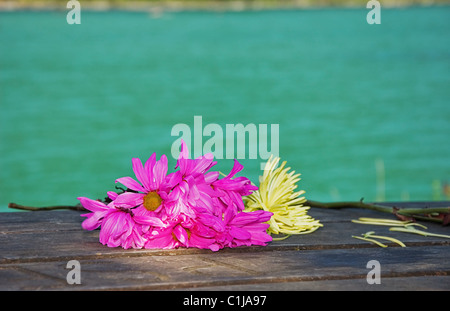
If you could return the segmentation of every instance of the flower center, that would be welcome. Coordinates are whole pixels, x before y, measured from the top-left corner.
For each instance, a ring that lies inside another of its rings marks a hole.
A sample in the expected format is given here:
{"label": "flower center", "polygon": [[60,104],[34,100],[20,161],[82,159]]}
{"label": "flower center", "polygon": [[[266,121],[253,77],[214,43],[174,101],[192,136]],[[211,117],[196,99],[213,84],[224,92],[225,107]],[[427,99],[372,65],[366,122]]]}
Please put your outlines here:
{"label": "flower center", "polygon": [[162,200],[160,196],[154,191],[153,191],[146,194],[143,199],[143,204],[146,209],[150,211],[155,211],[161,204]]}

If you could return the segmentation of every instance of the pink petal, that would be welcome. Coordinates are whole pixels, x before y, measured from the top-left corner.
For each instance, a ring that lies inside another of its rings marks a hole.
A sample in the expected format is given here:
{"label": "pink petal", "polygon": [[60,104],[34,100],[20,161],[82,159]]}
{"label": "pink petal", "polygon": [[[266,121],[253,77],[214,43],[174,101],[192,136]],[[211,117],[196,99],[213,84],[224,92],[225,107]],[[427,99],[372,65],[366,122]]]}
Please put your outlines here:
{"label": "pink petal", "polygon": [[169,229],[160,230],[156,230],[147,236],[148,240],[145,245],[146,250],[147,249],[171,249],[175,248],[179,246],[179,242],[174,240],[172,235],[172,231],[171,228],[167,228]]}
{"label": "pink petal", "polygon": [[189,159],[189,151],[183,139],[181,139],[181,150],[179,155],[179,159]]}
{"label": "pink petal", "polygon": [[107,194],[109,198],[109,199],[114,200],[117,198],[118,194],[118,193],[112,191],[108,191]]}
{"label": "pink petal", "polygon": [[147,190],[151,190],[146,188],[150,185],[149,184],[150,177],[146,171],[145,171],[141,161],[139,158],[133,158],[132,161],[133,170],[137,178],[141,183]]}
{"label": "pink petal", "polygon": [[85,197],[79,197],[78,199],[84,208],[85,208],[93,212],[102,211],[108,209],[107,205],[106,205],[102,202],[95,200],[90,199]]}
{"label": "pink petal", "polygon": [[146,194],[130,192],[126,192],[119,195],[118,196],[114,201],[114,205],[123,207],[130,208],[143,204],[143,198]]}
{"label": "pink petal", "polygon": [[188,171],[190,171],[191,163],[190,159],[189,158],[189,151],[183,139],[181,139],[181,149],[177,163],[175,168],[180,168],[180,170],[183,175]]}
{"label": "pink petal", "polygon": [[225,211],[224,216],[224,220],[225,224],[227,224],[231,222],[236,215],[237,213],[237,211],[234,205],[229,205]]}
{"label": "pink petal", "polygon": [[235,159],[234,160],[234,165],[232,169],[228,175],[226,176],[229,177],[233,177],[233,176],[244,168],[245,167],[241,164]]}
{"label": "pink petal", "polygon": [[213,161],[214,157],[212,153],[209,153],[199,157],[193,161],[194,165],[195,165],[191,173],[200,173],[202,174],[218,163]]}
{"label": "pink petal", "polygon": [[161,185],[160,185],[159,189],[166,192],[170,192],[174,187],[182,181],[182,175],[180,171],[178,170],[172,173],[171,173],[165,177],[165,182]]}
{"label": "pink petal", "polygon": [[188,242],[188,236],[186,231],[180,224],[173,229],[173,232],[176,237],[178,241],[184,245],[186,245]]}
{"label": "pink petal", "polygon": [[139,215],[134,215],[133,219],[138,223],[144,225],[154,226],[161,227],[165,227],[165,225],[162,221],[162,220],[156,217]]}
{"label": "pink petal", "polygon": [[153,153],[146,162],[144,167],[144,171],[146,172],[148,179],[146,179],[144,184],[143,184],[147,191],[151,191],[157,188],[155,187],[154,186],[153,175],[153,171],[156,161],[156,153]]}
{"label": "pink petal", "polygon": [[116,183],[118,182],[122,184],[128,188],[134,190],[134,191],[138,191],[145,192],[145,189],[136,181],[133,178],[129,177],[121,177],[123,178],[119,178],[115,181]]}
{"label": "pink petal", "polygon": [[82,222],[82,228],[89,231],[97,229],[102,223],[103,218],[109,213],[109,211],[106,211],[102,212],[98,212],[86,214],[82,214],[81,216],[86,217],[88,218]]}
{"label": "pink petal", "polygon": [[220,174],[218,171],[212,171],[214,172],[210,172],[204,175],[205,181],[207,183],[211,183],[217,180]]}
{"label": "pink petal", "polygon": [[235,227],[231,227],[229,233],[235,238],[241,240],[248,240],[251,238],[251,234],[246,230],[241,228]]}
{"label": "pink petal", "polygon": [[162,155],[159,161],[157,161],[153,169],[153,177],[155,182],[154,187],[154,188],[150,190],[154,190],[158,189],[165,179],[167,173],[168,167],[168,161],[166,156]]}
{"label": "pink petal", "polygon": [[215,252],[219,250],[220,249],[219,245],[215,243],[216,244],[211,244],[209,247],[210,250]]}

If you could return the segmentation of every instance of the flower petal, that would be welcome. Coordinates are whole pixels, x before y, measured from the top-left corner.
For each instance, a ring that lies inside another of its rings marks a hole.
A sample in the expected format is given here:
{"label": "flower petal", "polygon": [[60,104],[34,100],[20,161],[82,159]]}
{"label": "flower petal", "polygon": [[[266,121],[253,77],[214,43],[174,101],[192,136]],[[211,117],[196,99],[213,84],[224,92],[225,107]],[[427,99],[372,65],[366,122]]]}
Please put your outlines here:
{"label": "flower petal", "polygon": [[167,173],[168,167],[168,161],[166,156],[162,155],[159,161],[157,161],[153,169],[153,177],[155,182],[154,187],[154,188],[150,190],[154,190],[158,189],[165,179]]}
{"label": "flower petal", "polygon": [[151,176],[150,177],[146,171],[145,171],[141,161],[139,158],[133,158],[132,161],[133,170],[135,174],[137,179],[139,180],[146,190],[150,190],[146,187],[148,187]]}
{"label": "flower petal", "polygon": [[144,167],[144,171],[146,172],[148,179],[145,180],[143,184],[147,191],[151,191],[157,188],[152,185],[154,185],[153,176],[153,169],[155,165],[156,161],[156,153],[153,153],[145,163]]}
{"label": "flower petal", "polygon": [[179,159],[189,159],[189,151],[186,144],[182,138],[181,140],[181,150],[179,155]]}
{"label": "flower petal", "polygon": [[171,173],[165,177],[165,182],[161,185],[160,185],[159,189],[168,193],[178,184],[182,181],[182,175],[180,171],[178,170],[172,173]]}
{"label": "flower petal", "polygon": [[237,161],[239,160],[234,159],[234,165],[232,169],[228,175],[226,176],[232,178],[233,176],[244,168],[244,166]]}
{"label": "flower petal", "polygon": [[186,231],[181,225],[177,225],[173,230],[173,233],[177,239],[181,244],[186,245],[188,242],[188,235]]}
{"label": "flower petal", "polygon": [[246,230],[241,228],[235,227],[231,227],[229,233],[235,238],[241,240],[248,240],[251,238],[251,234]]}
{"label": "flower petal", "polygon": [[121,194],[114,200],[114,205],[123,207],[130,208],[143,204],[143,197],[146,195],[141,193],[127,192],[125,192]]}
{"label": "flower petal", "polygon": [[133,219],[138,223],[143,225],[147,225],[161,227],[165,227],[165,225],[161,219],[156,217],[139,215],[134,215]]}
{"label": "flower petal", "polygon": [[122,184],[128,188],[134,190],[134,191],[138,191],[145,192],[145,189],[136,181],[133,178],[129,177],[121,177],[123,178],[119,178],[115,181],[116,183],[118,182]]}
{"label": "flower petal", "polygon": [[90,199],[85,197],[79,197],[78,199],[84,208],[85,208],[93,212],[103,211],[108,209],[108,206],[106,205],[102,202],[95,200]]}
{"label": "flower petal", "polygon": [[113,191],[108,191],[107,194],[109,198],[109,199],[114,200],[117,198],[118,195],[119,194]]}

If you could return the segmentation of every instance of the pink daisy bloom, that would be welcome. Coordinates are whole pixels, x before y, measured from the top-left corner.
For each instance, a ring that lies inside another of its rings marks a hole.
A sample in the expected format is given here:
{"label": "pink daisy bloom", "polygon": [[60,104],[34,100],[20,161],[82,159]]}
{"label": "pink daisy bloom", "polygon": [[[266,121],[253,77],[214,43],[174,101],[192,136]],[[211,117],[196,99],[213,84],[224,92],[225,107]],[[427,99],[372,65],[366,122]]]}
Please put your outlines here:
{"label": "pink daisy bloom", "polygon": [[152,217],[145,218],[134,215],[132,210],[124,207],[117,207],[114,200],[118,197],[117,193],[112,192],[108,192],[108,196],[112,200],[109,204],[83,197],[78,198],[83,206],[93,213],[80,215],[88,218],[82,223],[82,227],[86,230],[94,230],[101,226],[99,237],[99,242],[110,247],[116,247],[121,246],[125,249],[132,248],[143,248],[145,241],[142,234],[142,226],[162,226],[163,224],[159,219]]}
{"label": "pink daisy bloom", "polygon": [[[136,209],[135,213],[142,215],[148,214],[157,215],[164,221],[168,218],[175,218],[182,214],[195,219],[195,214],[193,207],[199,204],[205,207],[208,206],[210,199],[207,193],[199,192],[198,186],[206,181],[210,175],[206,176],[202,175],[214,164],[212,156],[208,155],[195,160],[187,159],[188,151],[183,140],[182,142],[182,150],[177,166],[181,169],[171,174],[167,175],[167,158],[164,154],[159,161],[155,161],[156,155],[154,154],[147,160],[144,166],[138,158],[132,158],[134,172],[138,181],[130,177],[122,177],[115,181],[121,183],[131,190],[120,195],[116,200],[117,203]],[[200,186],[201,189],[207,189],[203,186]]]}
{"label": "pink daisy bloom", "polygon": [[167,158],[164,154],[157,162],[155,152],[145,163],[143,167],[141,160],[137,158],[132,159],[133,170],[138,181],[130,177],[121,177],[115,181],[121,183],[128,188],[127,191],[119,195],[115,200],[116,204],[133,209],[134,213],[141,216],[152,216],[159,217],[164,221],[167,217],[167,206],[172,207],[178,203],[181,189],[176,192],[172,189],[181,182],[181,175],[179,171],[167,175],[168,165]]}

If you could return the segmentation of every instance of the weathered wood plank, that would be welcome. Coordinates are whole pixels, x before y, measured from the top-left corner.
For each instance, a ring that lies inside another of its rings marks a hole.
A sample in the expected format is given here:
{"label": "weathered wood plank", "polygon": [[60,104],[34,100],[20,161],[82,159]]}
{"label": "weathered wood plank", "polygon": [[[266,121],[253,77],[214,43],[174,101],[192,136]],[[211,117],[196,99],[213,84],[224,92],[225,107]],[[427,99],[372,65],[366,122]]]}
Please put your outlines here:
{"label": "weathered wood plank", "polygon": [[[66,283],[67,261],[37,262],[1,265],[0,274],[2,280],[0,290],[49,289],[65,290],[148,289],[172,289],[237,285],[272,284],[275,288],[279,283],[292,282],[303,282],[333,280],[347,280],[356,288],[367,284],[366,277],[370,269],[366,268],[367,262],[374,259],[380,261],[382,284],[388,288],[392,288],[389,282],[398,277],[450,276],[450,263],[447,259],[450,255],[450,247],[442,246],[394,248],[387,249],[373,248],[351,250],[346,249],[296,251],[284,251],[199,254],[168,256],[151,256],[87,259],[80,259],[81,273],[81,285],[70,285]],[[413,284],[411,278],[410,289],[419,284]],[[448,283],[450,278],[439,279]],[[447,289],[450,289],[450,284],[446,283]]]}
{"label": "weathered wood plank", "polygon": [[[98,240],[99,231],[84,231],[81,227],[82,218],[79,212],[65,211],[21,213],[0,213],[0,290],[17,290],[132,289],[179,289],[195,287],[209,289],[294,289],[373,289],[396,290],[401,283],[404,289],[449,289],[450,262],[446,260],[450,254],[450,239],[421,236],[397,232],[388,232],[389,227],[355,224],[349,220],[361,217],[395,218],[391,215],[367,210],[356,209],[328,210],[312,208],[309,213],[325,225],[313,234],[294,236],[282,241],[274,241],[266,247],[246,247],[234,249],[225,249],[215,253],[208,250],[191,249],[163,250],[124,250],[120,248],[111,248],[101,245]],[[375,230],[377,234],[395,237],[404,242],[408,247],[402,248],[392,243],[386,243],[392,247],[382,249],[370,243],[352,238],[352,236]],[[372,259],[380,261],[383,281],[381,286],[369,287],[365,279],[368,271],[365,264]],[[66,281],[67,270],[65,266],[72,258],[81,262],[82,285],[68,285]],[[426,222],[430,232],[450,234],[450,228]]]}
{"label": "weathered wood plank", "polygon": [[248,284],[243,284],[220,286],[212,286],[202,287],[177,289],[184,291],[229,291],[233,292],[246,291],[256,291],[260,292],[273,291],[448,291],[450,288],[450,276],[423,276],[419,277],[382,277],[381,284],[369,284],[362,279],[317,280],[309,281],[274,283]]}
{"label": "weathered wood plank", "polygon": [[80,230],[82,221],[86,218],[80,216],[80,212],[72,211],[42,211],[40,212],[22,212],[0,213],[0,234],[12,233],[31,232],[41,231],[46,232],[70,230]]}
{"label": "weathered wood plank", "polygon": [[[6,225],[0,228],[0,263],[57,260],[61,258],[65,259],[74,256],[81,258],[85,257],[112,256],[139,256],[143,254],[181,254],[212,253],[208,250],[189,249],[167,250],[124,250],[120,248],[111,248],[101,245],[98,240],[99,231],[85,231],[80,226],[82,219],[76,212],[33,212],[23,216],[30,223],[30,227],[26,229],[19,228],[16,224],[12,226]],[[233,251],[253,251],[257,249],[263,251],[271,250],[306,249],[356,248],[363,247],[379,247],[367,242],[352,238],[351,235],[360,235],[368,231],[374,231],[378,234],[398,238],[408,246],[419,245],[450,245],[450,239],[434,237],[428,237],[398,232],[389,232],[389,227],[357,224],[350,222],[351,217],[345,220],[334,222],[324,222],[324,226],[312,234],[293,236],[281,241],[273,241],[266,247],[259,247],[241,248],[234,250],[224,250],[220,252]],[[430,232],[450,234],[450,227],[444,227],[439,224],[427,224]],[[371,211],[361,211],[356,218],[369,215]],[[44,218],[42,214],[48,214],[48,220]],[[390,241],[387,245],[398,246]],[[34,218],[38,220],[34,223],[29,220]],[[49,222],[55,222],[54,226]]]}

